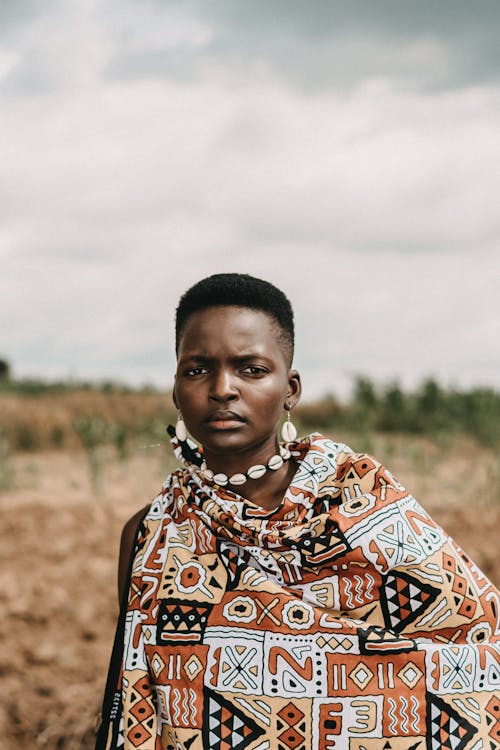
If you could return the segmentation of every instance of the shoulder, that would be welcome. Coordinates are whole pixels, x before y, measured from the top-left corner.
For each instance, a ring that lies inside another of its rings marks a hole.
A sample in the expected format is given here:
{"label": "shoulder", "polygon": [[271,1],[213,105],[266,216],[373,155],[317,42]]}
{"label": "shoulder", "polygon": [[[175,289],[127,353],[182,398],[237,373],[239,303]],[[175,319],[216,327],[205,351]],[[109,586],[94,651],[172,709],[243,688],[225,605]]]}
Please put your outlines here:
{"label": "shoulder", "polygon": [[138,528],[150,507],[150,502],[129,518],[124,525],[121,534],[121,545],[126,544],[132,545]]}
{"label": "shoulder", "polygon": [[405,488],[381,462],[371,455],[358,452],[344,443],[336,441],[317,433],[308,436],[313,453],[311,457],[317,464],[321,459],[329,469],[329,480],[335,488],[336,492],[341,495],[344,501],[356,498],[363,494],[370,493],[380,496],[386,501],[398,499],[407,493]]}

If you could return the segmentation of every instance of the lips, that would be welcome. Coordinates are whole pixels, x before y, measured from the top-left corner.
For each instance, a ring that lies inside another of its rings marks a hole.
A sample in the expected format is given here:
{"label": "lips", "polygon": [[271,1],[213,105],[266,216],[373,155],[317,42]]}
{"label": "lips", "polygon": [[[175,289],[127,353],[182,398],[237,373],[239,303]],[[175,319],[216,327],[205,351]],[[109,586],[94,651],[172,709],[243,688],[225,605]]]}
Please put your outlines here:
{"label": "lips", "polygon": [[225,430],[238,429],[245,420],[238,414],[232,411],[218,410],[210,415],[207,421],[207,425],[214,430]]}

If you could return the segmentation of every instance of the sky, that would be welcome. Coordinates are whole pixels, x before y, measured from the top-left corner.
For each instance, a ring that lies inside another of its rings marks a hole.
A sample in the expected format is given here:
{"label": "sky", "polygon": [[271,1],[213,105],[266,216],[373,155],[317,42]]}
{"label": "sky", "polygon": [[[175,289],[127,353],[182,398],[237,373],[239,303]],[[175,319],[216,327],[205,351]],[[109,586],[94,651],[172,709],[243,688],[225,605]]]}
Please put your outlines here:
{"label": "sky", "polygon": [[333,0],[171,1],[165,0],[4,0],[0,6],[0,351],[18,377],[108,379],[170,387],[174,370],[173,319],[179,296],[201,277],[222,271],[251,273],[275,283],[292,299],[296,318],[296,365],[302,374],[306,401],[331,392],[345,397],[356,374],[363,374],[382,384],[397,380],[410,389],[430,375],[451,387],[500,386],[500,57],[498,53],[500,6],[497,2],[371,0],[342,3]]}

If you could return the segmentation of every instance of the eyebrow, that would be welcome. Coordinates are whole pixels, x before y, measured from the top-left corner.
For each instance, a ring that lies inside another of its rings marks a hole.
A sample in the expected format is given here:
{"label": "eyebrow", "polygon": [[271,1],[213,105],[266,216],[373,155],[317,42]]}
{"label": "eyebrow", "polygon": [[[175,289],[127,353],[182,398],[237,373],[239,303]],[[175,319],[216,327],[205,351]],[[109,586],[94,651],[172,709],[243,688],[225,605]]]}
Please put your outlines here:
{"label": "eyebrow", "polygon": [[[187,354],[178,360],[178,364],[186,364],[192,362],[204,364],[213,362],[216,358],[205,355],[192,353],[194,354]],[[233,362],[242,362],[254,359],[265,360],[267,363],[270,359],[261,353],[253,352],[247,352],[228,358]]]}

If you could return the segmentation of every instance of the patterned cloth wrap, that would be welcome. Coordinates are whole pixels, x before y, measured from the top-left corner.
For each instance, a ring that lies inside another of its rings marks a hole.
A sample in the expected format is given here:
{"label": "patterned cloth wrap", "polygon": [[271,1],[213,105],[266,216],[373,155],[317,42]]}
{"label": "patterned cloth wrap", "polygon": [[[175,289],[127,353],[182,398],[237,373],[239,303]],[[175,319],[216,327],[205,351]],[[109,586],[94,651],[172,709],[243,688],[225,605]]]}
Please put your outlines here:
{"label": "patterned cloth wrap", "polygon": [[128,601],[123,604],[108,680],[97,748],[146,750],[442,750],[493,750],[500,747],[499,593],[489,581],[383,466],[373,459],[315,433],[289,446],[300,466],[279,508],[267,512],[232,492],[206,484],[194,469],[182,468],[170,475],[143,521],[132,560]]}

